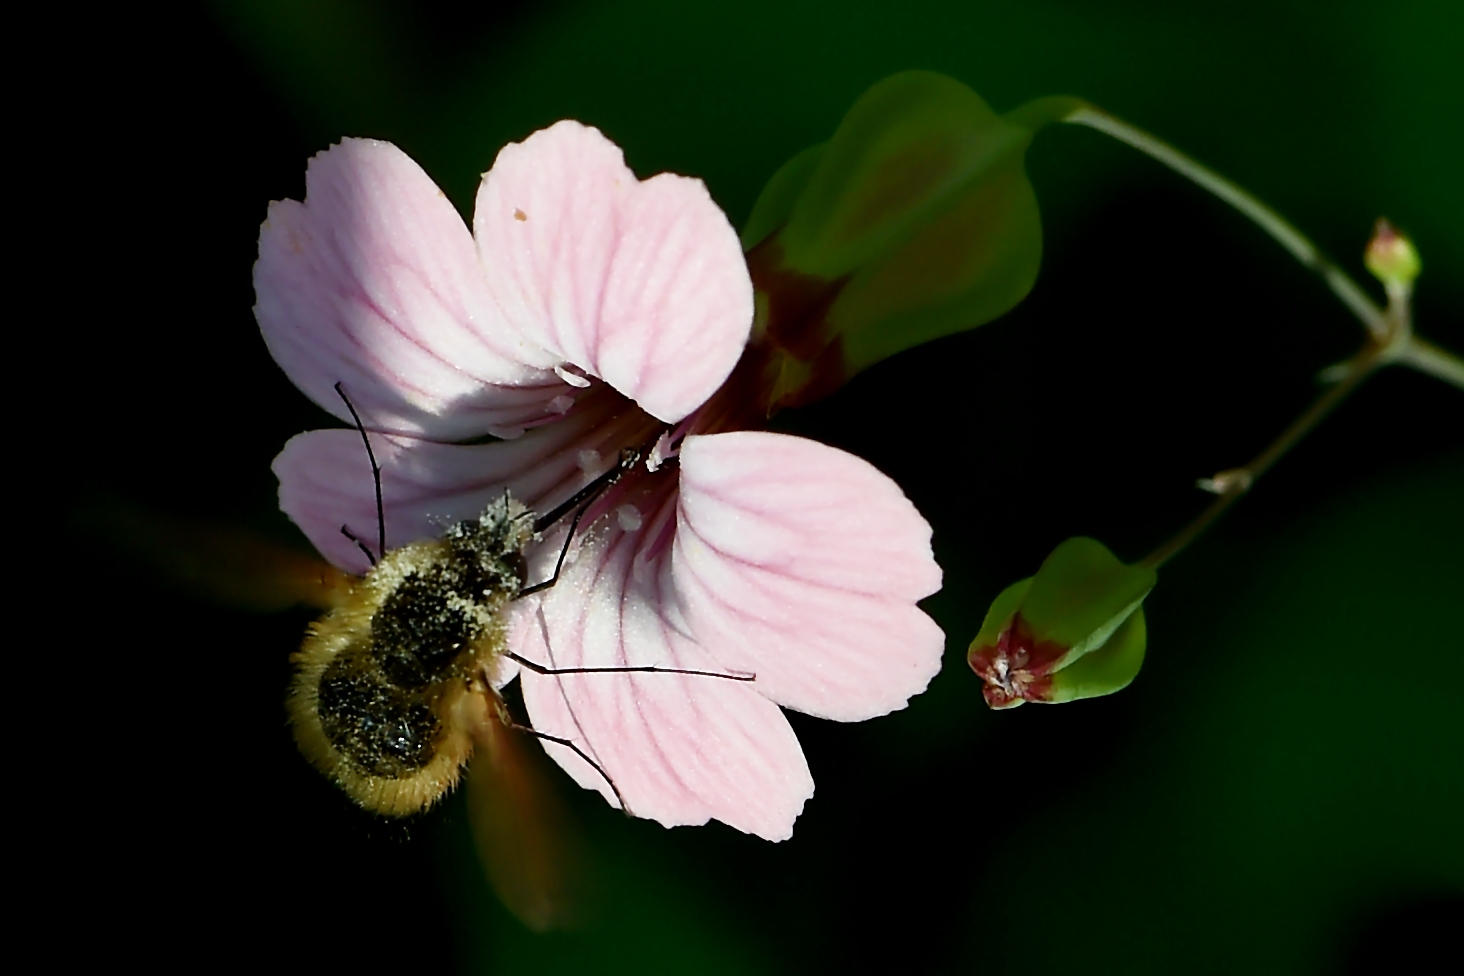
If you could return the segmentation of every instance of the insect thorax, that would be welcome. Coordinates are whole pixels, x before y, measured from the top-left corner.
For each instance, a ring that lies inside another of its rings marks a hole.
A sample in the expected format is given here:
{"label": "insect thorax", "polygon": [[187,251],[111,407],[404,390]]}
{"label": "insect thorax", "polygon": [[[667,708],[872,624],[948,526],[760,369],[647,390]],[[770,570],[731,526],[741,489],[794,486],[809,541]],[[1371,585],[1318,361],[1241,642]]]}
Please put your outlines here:
{"label": "insect thorax", "polygon": [[386,813],[408,813],[430,804],[456,781],[458,770],[472,750],[469,724],[482,713],[482,690],[474,684],[505,646],[500,611],[516,597],[524,582],[526,548],[532,538],[532,516],[522,505],[505,495],[478,518],[453,525],[441,539],[419,541],[391,551],[359,582],[348,600],[314,625],[295,659],[299,667],[289,700],[297,739],[307,756],[365,806]]}

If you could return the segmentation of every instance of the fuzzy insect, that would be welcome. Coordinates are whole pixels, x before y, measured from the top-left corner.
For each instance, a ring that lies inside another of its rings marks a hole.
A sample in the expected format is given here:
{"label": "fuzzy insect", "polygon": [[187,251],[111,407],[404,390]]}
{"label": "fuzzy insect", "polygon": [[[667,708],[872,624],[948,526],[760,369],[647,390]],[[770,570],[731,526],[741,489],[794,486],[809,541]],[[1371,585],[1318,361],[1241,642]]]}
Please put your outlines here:
{"label": "fuzzy insect", "polygon": [[[513,721],[491,680],[503,656],[544,675],[608,672],[675,673],[751,682],[756,676],[643,666],[553,669],[523,658],[507,650],[502,613],[513,600],[554,586],[577,528],[596,497],[641,462],[641,451],[625,451],[619,462],[552,511],[537,517],[507,492],[489,504],[478,518],[458,522],[441,537],[387,549],[379,470],[366,429],[338,384],[365,445],[376,485],[379,557],[344,525],[342,529],[373,563],[366,576],[340,581],[330,610],[309,629],[302,648],[291,658],[297,667],[287,701],[296,740],[304,756],[358,804],[381,815],[406,816],[426,809],[454,788],[470,757],[478,756],[469,779],[469,801],[480,853],[499,896],[532,928],[560,926],[574,899],[564,893],[572,872],[565,867],[566,819],[543,772],[547,760],[540,750],[526,750],[525,734],[570,748],[602,775],[628,814],[624,798],[601,766],[574,741],[542,733]],[[551,577],[529,586],[526,552],[542,531],[575,512]]]}
{"label": "fuzzy insect", "polygon": [[506,652],[500,612],[525,589],[525,549],[534,539],[533,516],[507,493],[475,519],[457,523],[441,538],[415,542],[386,552],[366,576],[348,586],[339,604],[311,627],[299,652],[292,656],[297,668],[287,700],[297,743],[307,759],[365,809],[396,816],[420,812],[453,788],[486,723],[507,720],[490,680],[497,659]]}
{"label": "fuzzy insect", "polygon": [[[373,566],[362,578],[335,576],[326,614],[310,627],[300,650],[291,657],[296,669],[286,701],[296,741],[305,757],[364,809],[391,817],[422,812],[452,790],[472,757],[467,794],[475,840],[488,877],[505,904],[533,930],[572,926],[585,905],[584,846],[549,778],[547,756],[527,748],[524,733],[569,747],[604,775],[603,769],[575,743],[514,722],[491,680],[501,656],[546,674],[562,673],[511,654],[506,647],[502,612],[513,600],[555,585],[573,535],[593,499],[640,459],[634,451],[556,509],[538,518],[506,491],[476,518],[458,522],[440,538],[416,541],[388,551],[379,469],[364,425],[338,384],[365,445],[376,486],[379,558],[344,525],[341,531],[356,542]],[[526,550],[540,532],[577,508],[551,578],[528,586]],[[646,672],[657,668],[573,669]]]}
{"label": "fuzzy insect", "polygon": [[[513,722],[491,682],[496,662],[505,655],[543,674],[567,673],[540,666],[507,651],[501,613],[511,601],[555,585],[577,527],[594,498],[640,461],[640,452],[629,451],[611,468],[553,511],[538,518],[506,491],[477,518],[456,523],[441,538],[418,541],[387,551],[380,468],[359,415],[339,383],[335,387],[355,421],[370,462],[376,492],[379,559],[345,524],[340,530],[359,546],[373,566],[364,577],[341,587],[331,609],[309,629],[301,650],[291,657],[297,669],[286,701],[297,743],[305,757],[365,809],[398,817],[425,810],[454,787],[477,742],[489,745],[505,726],[569,747],[602,774],[625,809],[623,798],[600,766],[575,743]],[[552,576],[539,584],[527,585],[527,548],[541,532],[577,508]],[[570,670],[575,671],[659,671],[651,666]]]}

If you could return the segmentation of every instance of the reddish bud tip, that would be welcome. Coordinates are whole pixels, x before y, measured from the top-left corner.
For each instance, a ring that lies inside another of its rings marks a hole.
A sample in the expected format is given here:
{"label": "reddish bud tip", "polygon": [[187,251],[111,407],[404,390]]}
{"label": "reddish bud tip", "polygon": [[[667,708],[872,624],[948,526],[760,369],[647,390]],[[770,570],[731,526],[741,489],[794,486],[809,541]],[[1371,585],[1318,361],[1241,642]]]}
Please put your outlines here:
{"label": "reddish bud tip", "polygon": [[1371,273],[1386,285],[1397,286],[1409,286],[1421,271],[1421,260],[1412,242],[1385,219],[1380,218],[1376,223],[1374,233],[1365,251],[1364,262]]}
{"label": "reddish bud tip", "polygon": [[968,657],[969,666],[984,680],[983,694],[989,706],[996,709],[1013,707],[1025,701],[1041,702],[1050,700],[1051,673],[1071,649],[1053,642],[1043,642],[1036,639],[1030,627],[1018,612],[1000,633],[995,644],[983,647],[973,647]]}

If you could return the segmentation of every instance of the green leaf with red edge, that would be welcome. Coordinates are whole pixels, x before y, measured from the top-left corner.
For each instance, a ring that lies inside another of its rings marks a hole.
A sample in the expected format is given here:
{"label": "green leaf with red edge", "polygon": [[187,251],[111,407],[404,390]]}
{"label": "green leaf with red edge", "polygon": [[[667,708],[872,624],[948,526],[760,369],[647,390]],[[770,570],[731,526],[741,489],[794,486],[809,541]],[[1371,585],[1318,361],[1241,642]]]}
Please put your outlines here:
{"label": "green leaf with red edge", "polygon": [[1010,624],[1015,613],[1019,611],[1035,577],[1028,577],[1005,588],[993,601],[985,617],[980,631],[971,646],[990,646],[995,645],[1001,634]]}
{"label": "green leaf with red edge", "polygon": [[1030,701],[1053,703],[1113,693],[1130,683],[1142,663],[1147,634],[1140,606],[1158,579],[1152,567],[1125,565],[1097,540],[1081,537],[1066,540],[1048,556],[1035,576],[1004,589],[992,604],[981,629],[968,650],[968,664],[986,683],[983,693],[991,707],[1004,708]]}
{"label": "green leaf with red edge", "polygon": [[1035,195],[1022,167],[1032,130],[999,117],[968,86],[936,73],[916,71],[895,75],[876,84],[855,103],[829,142],[805,151],[776,172],[756,204],[743,235],[761,311],[757,337],[796,362],[786,365],[773,405],[804,403],[821,397],[867,367],[901,350],[991,321],[1022,300],[1034,283],[1041,255],[1041,230]]}

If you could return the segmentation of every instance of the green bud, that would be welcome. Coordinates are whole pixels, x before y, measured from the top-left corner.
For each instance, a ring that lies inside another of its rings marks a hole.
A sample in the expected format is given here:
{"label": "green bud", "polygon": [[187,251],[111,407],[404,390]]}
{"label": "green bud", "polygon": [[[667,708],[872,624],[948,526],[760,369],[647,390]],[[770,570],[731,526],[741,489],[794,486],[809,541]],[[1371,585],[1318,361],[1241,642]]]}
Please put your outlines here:
{"label": "green bud", "polygon": [[1380,218],[1376,223],[1374,234],[1365,251],[1364,262],[1369,271],[1389,288],[1408,288],[1421,272],[1421,260],[1411,241],[1385,219]]}
{"label": "green bud", "polygon": [[855,103],[829,142],[805,150],[777,171],[756,203],[742,238],[760,304],[756,336],[780,355],[772,407],[809,402],[823,396],[865,368],[901,350],[991,321],[1019,302],[1034,284],[1041,255],[1041,230],[1035,195],[1022,167],[1032,129],[1000,118],[967,86],[939,74],[916,71],[895,75],[876,84]]}
{"label": "green bud", "polygon": [[1128,685],[1136,675],[1142,663],[1147,638],[1141,604],[1158,579],[1152,567],[1124,565],[1098,541],[1079,536],[1062,542],[1045,560],[1036,575],[1007,587],[993,600],[982,627],[968,649],[968,664],[987,683],[982,691],[991,708],[1015,707],[1025,701],[1056,703],[1110,694]]}

